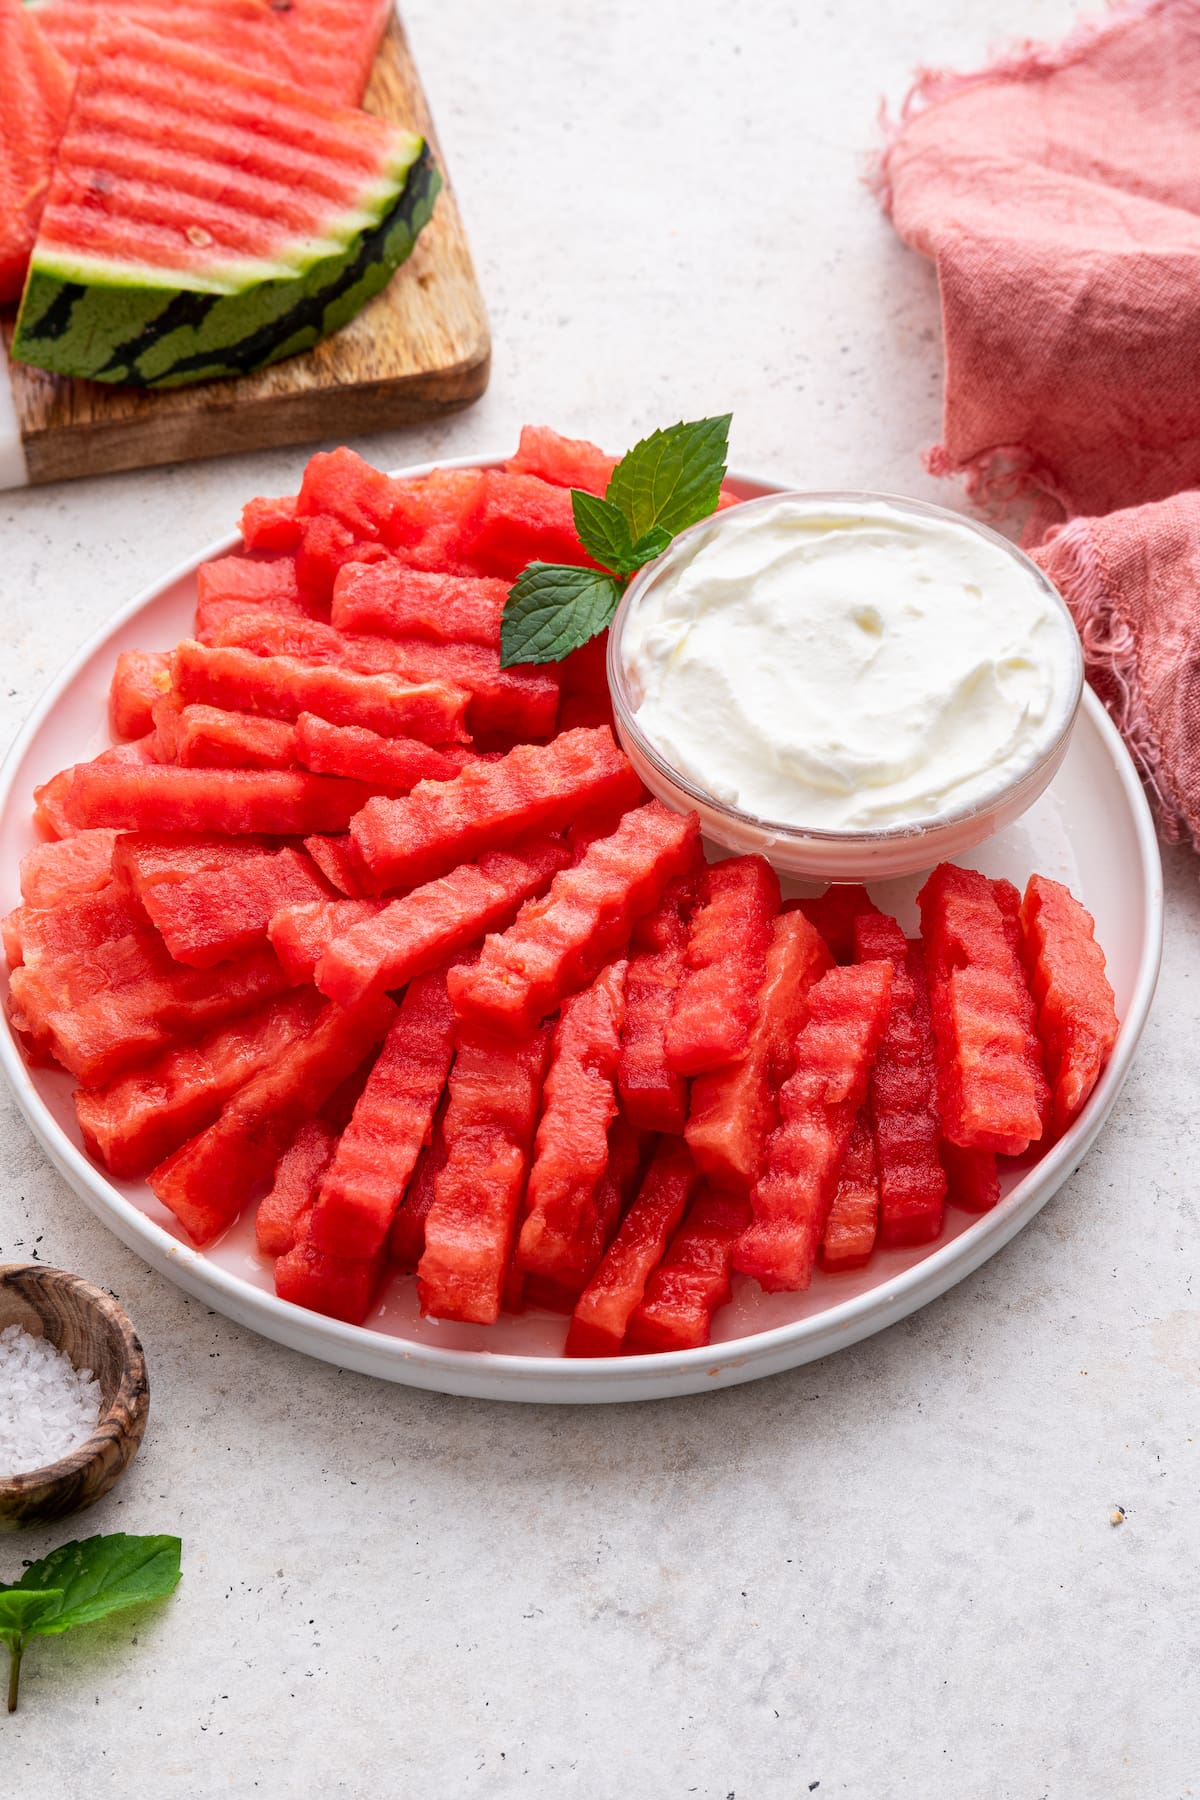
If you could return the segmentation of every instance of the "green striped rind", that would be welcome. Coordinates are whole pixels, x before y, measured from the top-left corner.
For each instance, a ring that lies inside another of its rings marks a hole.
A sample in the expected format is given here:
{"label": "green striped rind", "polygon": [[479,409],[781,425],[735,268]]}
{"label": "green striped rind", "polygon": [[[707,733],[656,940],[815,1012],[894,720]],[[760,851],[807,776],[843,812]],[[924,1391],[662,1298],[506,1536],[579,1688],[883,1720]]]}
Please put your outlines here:
{"label": "green striped rind", "polygon": [[412,161],[397,170],[378,206],[379,220],[349,236],[344,246],[314,259],[291,276],[252,280],[235,292],[212,292],[210,284],[161,286],[161,272],[147,269],[142,284],[135,264],[75,281],[34,253],[12,345],[13,358],[59,374],[141,387],[163,388],[242,374],[306,350],[353,318],[410,254],[419,233],[430,217],[442,181],[426,143],[417,139]]}

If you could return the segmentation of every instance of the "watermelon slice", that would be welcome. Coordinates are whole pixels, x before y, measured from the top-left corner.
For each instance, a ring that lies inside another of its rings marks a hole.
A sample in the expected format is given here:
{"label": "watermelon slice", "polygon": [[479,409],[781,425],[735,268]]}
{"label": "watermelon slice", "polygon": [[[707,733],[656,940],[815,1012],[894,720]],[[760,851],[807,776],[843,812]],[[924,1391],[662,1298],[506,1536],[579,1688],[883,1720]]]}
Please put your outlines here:
{"label": "watermelon slice", "polygon": [[338,1135],[324,1119],[318,1118],[305,1121],[277,1163],[272,1188],[259,1202],[255,1216],[256,1246],[263,1255],[280,1256],[293,1250],[305,1215],[311,1215],[320,1183],[337,1147]]}
{"label": "watermelon slice", "polygon": [[72,770],[65,810],[71,826],[81,828],[108,826],[136,832],[222,832],[234,835],[304,835],[343,830],[371,793],[363,784],[296,771],[220,771],[152,765],[116,765],[99,760]]}
{"label": "watermelon slice", "polygon": [[154,728],[153,707],[170,688],[169,658],[161,653],[132,650],[118,653],[109,696],[109,717],[113,735],[120,740],[141,739]]}
{"label": "watermelon slice", "polygon": [[226,1103],[215,1123],[183,1145],[152,1172],[149,1186],[179,1219],[195,1243],[207,1243],[231,1222],[259,1184],[270,1178],[281,1154],[305,1120],[321,1108],[390,1030],[397,1013],[391,1002],[381,997],[347,1012],[329,1003],[306,1037],[288,1055],[255,1076]]}
{"label": "watermelon slice", "polygon": [[70,70],[18,0],[0,0],[0,305],[19,298],[53,166],[55,151],[67,118],[73,82]]}
{"label": "watermelon slice", "polygon": [[340,571],[335,583],[331,614],[332,623],[342,631],[398,637],[426,638],[436,642],[471,642],[499,649],[501,638],[501,620],[509,585],[501,580],[440,574],[409,568],[398,562],[351,563]]}
{"label": "watermelon slice", "polygon": [[240,373],[306,350],[353,317],[407,256],[431,211],[440,181],[423,138],[233,65],[181,41],[104,19],[90,38],[45,205],[12,349],[17,359],[63,374],[139,386],[171,386]]}
{"label": "watermelon slice", "polygon": [[311,988],[283,996],[188,1043],[174,1044],[154,1061],[122,1075],[102,1089],[77,1091],[75,1107],[86,1147],[117,1177],[130,1178],[142,1175],[215,1119],[225,1102],[250,1079],[280,1060],[294,1043],[311,1030],[322,1010],[321,998]]}
{"label": "watermelon slice", "polygon": [[[295,729],[289,722],[198,704],[180,707],[170,726],[173,758],[184,768],[266,769],[282,770],[292,768],[299,760]],[[163,710],[156,712],[162,733]]]}
{"label": "watermelon slice", "polygon": [[700,1184],[700,1175],[687,1151],[677,1140],[664,1139],[647,1171],[636,1198],[605,1255],[577,1303],[564,1347],[568,1356],[605,1356],[619,1353],[629,1320],[642,1300],[646,1286]]}
{"label": "watermelon slice", "polygon": [[114,847],[118,834],[110,828],[100,828],[36,846],[20,860],[20,883],[23,900],[29,905],[38,908],[50,908],[69,898],[98,891],[111,881]]}
{"label": "watermelon slice", "polygon": [[733,1251],[736,1240],[749,1222],[750,1208],[744,1198],[704,1187],[694,1200],[658,1268],[650,1276],[643,1298],[629,1319],[624,1347],[632,1352],[669,1351],[701,1347],[710,1341],[712,1319],[716,1311],[730,1299]]}
{"label": "watermelon slice", "polygon": [[[120,0],[119,11],[123,20],[216,54],[244,69],[286,81],[330,101],[355,106],[361,100],[390,11],[390,0]],[[93,25],[109,8],[105,0],[27,0],[43,34],[73,71],[81,63]]]}
{"label": "watermelon slice", "polygon": [[420,1153],[431,1134],[434,1116],[453,1057],[453,1024],[443,968],[413,980],[322,1183],[309,1229],[311,1242],[326,1254],[357,1258],[370,1257],[384,1245]]}
{"label": "watermelon slice", "polygon": [[385,736],[413,736],[431,744],[465,740],[466,693],[439,681],[411,684],[392,674],[365,674],[331,664],[312,665],[296,657],[261,655],[240,648],[203,646],[192,640],[183,640],[172,655],[174,689],[186,703],[202,703],[225,709],[255,711],[280,720],[295,720],[307,712],[337,724],[359,726]]}

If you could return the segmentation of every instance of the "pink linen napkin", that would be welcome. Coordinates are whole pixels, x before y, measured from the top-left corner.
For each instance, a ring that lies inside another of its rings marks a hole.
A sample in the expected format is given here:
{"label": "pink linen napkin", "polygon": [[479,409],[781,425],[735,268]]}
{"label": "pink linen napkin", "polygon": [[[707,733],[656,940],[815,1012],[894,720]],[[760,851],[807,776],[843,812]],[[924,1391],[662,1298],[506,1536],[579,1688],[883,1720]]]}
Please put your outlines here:
{"label": "pink linen napkin", "polygon": [[921,72],[879,164],[879,191],[902,238],[937,264],[946,364],[943,440],[926,458],[934,473],[963,473],[971,497],[996,503],[1031,494],[1035,500],[1024,542],[1035,543],[1055,524],[1036,556],[1069,601],[1084,639],[1089,676],[1121,726],[1156,798],[1167,836],[1200,832],[1200,619],[1200,494],[1179,491],[1200,486],[1200,0],[1154,0],[1077,30],[1057,49],[1028,45],[977,76]]}

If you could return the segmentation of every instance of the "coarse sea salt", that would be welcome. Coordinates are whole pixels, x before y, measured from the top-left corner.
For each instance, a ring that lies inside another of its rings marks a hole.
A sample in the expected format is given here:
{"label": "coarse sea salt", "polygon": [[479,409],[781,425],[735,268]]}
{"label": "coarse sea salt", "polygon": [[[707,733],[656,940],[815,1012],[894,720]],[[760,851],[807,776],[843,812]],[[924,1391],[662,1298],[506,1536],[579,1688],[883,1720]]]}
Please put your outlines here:
{"label": "coarse sea salt", "polygon": [[100,1387],[90,1370],[76,1370],[68,1357],[45,1338],[35,1337],[14,1323],[0,1331],[0,1477],[24,1473],[51,1464],[80,1446],[97,1427],[102,1399]]}

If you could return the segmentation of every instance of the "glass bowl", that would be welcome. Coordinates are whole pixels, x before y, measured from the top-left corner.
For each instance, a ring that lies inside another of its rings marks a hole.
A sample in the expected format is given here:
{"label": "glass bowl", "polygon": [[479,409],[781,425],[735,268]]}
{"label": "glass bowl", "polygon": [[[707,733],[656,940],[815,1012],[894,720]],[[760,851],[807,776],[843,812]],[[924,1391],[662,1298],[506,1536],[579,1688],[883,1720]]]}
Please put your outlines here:
{"label": "glass bowl", "polygon": [[646,787],[674,810],[699,812],[703,835],[734,853],[762,853],[781,874],[819,882],[856,882],[910,875],[964,854],[1018,818],[1038,799],[1064,760],[1084,686],[1082,648],[1064,601],[1040,569],[1005,537],[954,511],[907,498],[865,491],[807,491],[782,489],[739,503],[736,514],[790,500],[836,507],[854,507],[882,503],[899,511],[946,521],[981,535],[1020,565],[1067,622],[1075,656],[1064,702],[1034,760],[983,799],[967,807],[871,830],[816,828],[760,817],[724,802],[679,769],[642,731],[637,721],[637,699],[624,665],[623,642],[626,625],[646,596],[684,557],[720,530],[732,513],[724,510],[681,533],[658,559],[638,572],[626,590],[610,628],[607,668],[618,738]]}

